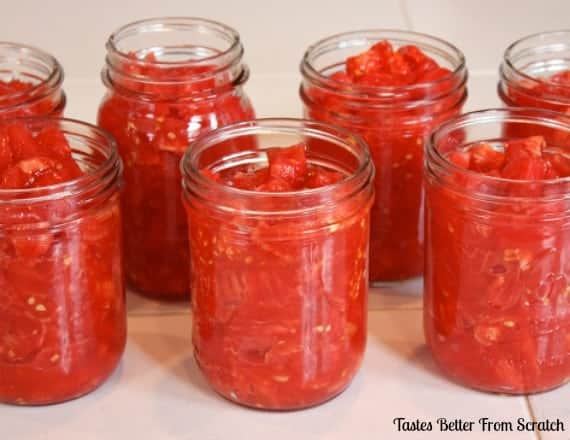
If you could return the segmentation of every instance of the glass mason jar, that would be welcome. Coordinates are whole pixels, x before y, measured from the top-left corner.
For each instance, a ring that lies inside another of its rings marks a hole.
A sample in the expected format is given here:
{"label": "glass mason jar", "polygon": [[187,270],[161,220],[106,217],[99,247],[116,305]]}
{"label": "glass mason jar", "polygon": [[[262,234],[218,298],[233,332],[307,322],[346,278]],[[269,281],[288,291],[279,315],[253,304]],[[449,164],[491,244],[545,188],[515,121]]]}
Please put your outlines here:
{"label": "glass mason jar", "polygon": [[[463,54],[449,43],[427,35],[401,31],[372,30],[339,34],[320,41],[308,48],[301,63],[303,79],[300,89],[306,117],[346,128],[360,135],[368,144],[376,168],[375,199],[371,215],[370,280],[374,282],[403,280],[421,275],[423,270],[423,212],[422,175],[424,143],[434,127],[460,112],[467,95],[466,86],[467,74]],[[417,46],[441,65],[453,71],[449,77],[441,80],[401,87],[369,86],[340,82],[330,77],[333,73],[344,70],[346,58],[366,50],[370,45],[386,39],[397,47],[411,44]]]}
{"label": "glass mason jar", "polygon": [[528,36],[517,41],[506,49],[500,71],[500,78],[498,86],[498,93],[503,102],[508,106],[542,108],[570,114],[570,31],[555,31]]}
{"label": "glass mason jar", "polygon": [[99,124],[116,138],[125,168],[123,202],[126,235],[125,250],[127,282],[141,293],[163,299],[180,299],[188,297],[189,283],[189,263],[186,218],[181,200],[179,163],[183,153],[199,134],[226,124],[254,117],[253,109],[242,88],[249,75],[246,65],[242,63],[243,49],[238,32],[221,24],[197,18],[156,18],[129,24],[112,34],[107,44],[106,66],[102,76],[108,92],[101,105],[98,118]]}
{"label": "glass mason jar", "polygon": [[462,384],[486,391],[517,394],[541,392],[556,387],[570,379],[570,256],[570,178],[542,180],[514,180],[477,173],[454,165],[445,156],[453,151],[464,151],[477,142],[488,142],[501,152],[503,142],[513,139],[507,133],[522,131],[544,137],[548,152],[570,157],[570,118],[545,110],[512,108],[468,113],[444,124],[433,135],[426,154],[426,267],[424,282],[424,324],[427,341],[438,364],[449,377]]}
{"label": "glass mason jar", "polygon": [[70,144],[75,159],[85,174],[75,180],[44,187],[26,189],[0,190],[0,402],[24,405],[36,405],[60,402],[81,396],[96,388],[114,371],[123,353],[126,337],[126,321],[123,279],[121,217],[118,188],[121,171],[121,164],[113,139],[96,127],[73,120],[44,118],[21,119],[35,134],[45,127],[56,126],[63,131]]}
{"label": "glass mason jar", "polygon": [[[193,314],[193,341],[196,360],[211,386],[224,397],[241,404],[258,408],[278,410],[303,408],[321,403],[342,392],[357,372],[365,350],[368,282],[369,213],[373,195],[373,166],[363,141],[342,129],[314,122],[291,119],[266,119],[235,124],[212,132],[200,138],[182,160],[184,198],[189,220]],[[277,193],[248,191],[216,183],[203,175],[202,170],[219,171],[249,164],[256,167],[267,163],[266,149],[294,144],[305,141],[308,162],[344,174],[344,179],[335,184],[313,189]]]}
{"label": "glass mason jar", "polygon": [[14,43],[0,42],[0,119],[25,116],[61,116],[64,110],[66,99],[62,86],[64,76],[62,67],[54,57],[36,48]]}

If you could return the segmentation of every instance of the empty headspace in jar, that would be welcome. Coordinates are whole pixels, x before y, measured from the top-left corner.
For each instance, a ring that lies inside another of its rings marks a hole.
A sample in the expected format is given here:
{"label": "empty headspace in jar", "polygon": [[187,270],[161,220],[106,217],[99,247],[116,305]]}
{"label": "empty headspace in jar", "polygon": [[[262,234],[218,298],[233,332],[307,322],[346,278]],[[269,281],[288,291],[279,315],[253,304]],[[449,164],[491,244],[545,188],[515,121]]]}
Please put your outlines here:
{"label": "empty headspace in jar", "polygon": [[[278,213],[281,218],[289,218],[314,214],[319,216],[324,211],[337,212],[340,204],[348,208],[343,210],[347,216],[366,205],[372,196],[372,186],[373,168],[366,144],[358,137],[345,130],[329,125],[311,121],[294,119],[263,119],[233,124],[210,132],[198,139],[186,153],[182,161],[183,185],[187,199],[193,203],[200,201],[216,210],[228,212],[237,210],[241,213],[261,217],[273,217]],[[335,183],[315,188],[278,192],[251,191],[218,184],[203,174],[204,168],[216,172],[229,169],[246,164],[258,167],[267,165],[267,149],[288,147],[300,143],[304,143],[307,161],[312,165],[318,165],[328,170],[335,170],[346,177]]]}
{"label": "empty headspace in jar", "polygon": [[[215,147],[219,155],[213,162],[207,163],[208,154],[204,155],[201,168],[206,168],[215,173],[227,171],[239,167],[248,167],[252,170],[266,168],[269,164],[267,151],[285,148],[301,143],[305,146],[307,164],[341,173],[345,178],[355,173],[359,166],[359,160],[350,150],[339,144],[333,155],[330,154],[331,140],[317,134],[310,136],[299,135],[294,129],[288,133],[258,132],[254,135],[247,135],[239,139],[239,145],[232,139],[222,142]],[[237,145],[240,151],[233,151],[236,147]]]}
{"label": "empty headspace in jar", "polygon": [[540,109],[520,108],[504,108],[483,110],[465,114],[444,124],[435,131],[427,148],[427,169],[429,173],[439,177],[448,175],[453,172],[470,176],[482,185],[475,186],[459,186],[455,188],[463,192],[468,191],[470,197],[504,202],[505,195],[510,202],[515,200],[512,190],[518,188],[520,198],[524,198],[524,189],[536,184],[543,188],[543,198],[538,201],[546,203],[557,200],[568,200],[569,177],[539,180],[511,179],[493,176],[460,167],[447,159],[450,152],[457,151],[466,151],[472,148],[475,144],[488,143],[497,151],[503,151],[505,143],[533,136],[540,136],[544,138],[547,153],[556,153],[570,158],[570,119],[559,113]]}
{"label": "empty headspace in jar", "polygon": [[559,72],[570,69],[570,31],[557,31],[532,35],[517,41],[507,48],[504,55],[505,61],[509,67],[515,69],[519,72],[532,77],[539,77],[550,76]]}
{"label": "empty headspace in jar", "polygon": [[0,42],[0,81],[7,82],[18,80],[30,84],[29,88],[4,95],[0,94],[0,106],[5,105],[13,105],[15,100],[21,100],[25,101],[33,96],[41,97],[60,86],[63,80],[63,69],[56,59],[47,53],[33,47],[7,42]]}
{"label": "empty headspace in jar", "polygon": [[140,21],[129,24],[121,28],[111,35],[108,45],[112,52],[116,51],[122,55],[135,54],[140,59],[152,53],[158,63],[175,64],[197,61],[212,61],[221,54],[228,52],[240,45],[237,32],[223,24],[204,19],[185,17],[172,17],[168,18],[158,18]]}

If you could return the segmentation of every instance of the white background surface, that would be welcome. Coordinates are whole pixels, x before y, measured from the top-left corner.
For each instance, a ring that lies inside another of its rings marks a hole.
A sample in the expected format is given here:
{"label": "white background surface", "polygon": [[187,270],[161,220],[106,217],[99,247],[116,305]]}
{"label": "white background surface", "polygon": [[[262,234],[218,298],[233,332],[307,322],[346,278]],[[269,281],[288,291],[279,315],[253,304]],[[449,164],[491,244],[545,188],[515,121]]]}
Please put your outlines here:
{"label": "white background surface", "polygon": [[[567,433],[540,435],[541,440],[570,440],[570,386],[531,398],[494,396],[470,391],[451,384],[440,376],[424,346],[421,325],[420,283],[416,282],[372,292],[368,351],[363,369],[348,392],[324,406],[302,412],[280,414],[244,410],[217,397],[208,388],[191,360],[189,311],[184,307],[159,305],[130,296],[130,338],[125,361],[110,381],[90,396],[63,405],[41,408],[0,407],[0,440],[182,439],[187,440],[263,439],[344,439],[495,439],[534,439],[538,435],[515,433],[430,434],[396,433],[391,420],[395,417],[430,420],[442,417],[475,420],[482,416],[503,420],[559,417],[566,423]],[[471,76],[467,110],[498,105],[496,94],[497,69],[503,49],[514,40],[529,33],[570,27],[570,0],[531,1],[515,0],[355,0],[342,2],[299,0],[272,2],[267,0],[213,1],[101,0],[97,2],[5,0],[0,17],[0,39],[37,45],[57,56],[66,70],[65,88],[69,99],[67,116],[93,121],[103,89],[98,78],[105,54],[104,44],[109,33],[129,21],[159,15],[193,15],[215,19],[235,27],[242,35],[252,76],[247,89],[260,116],[296,116],[302,113],[297,91],[299,81],[298,64],[307,44],[333,33],[371,27],[410,29],[436,35],[450,40],[465,52]]]}

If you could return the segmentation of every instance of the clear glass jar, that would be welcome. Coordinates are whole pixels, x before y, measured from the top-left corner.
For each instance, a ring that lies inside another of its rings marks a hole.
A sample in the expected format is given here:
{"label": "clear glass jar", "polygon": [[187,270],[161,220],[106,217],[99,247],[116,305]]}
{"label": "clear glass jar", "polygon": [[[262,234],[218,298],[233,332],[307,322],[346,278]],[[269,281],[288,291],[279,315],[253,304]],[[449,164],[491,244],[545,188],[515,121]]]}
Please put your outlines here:
{"label": "clear glass jar", "polygon": [[[541,108],[570,114],[570,31],[556,31],[537,34],[525,37],[515,42],[506,49],[500,71],[500,78],[498,86],[498,93],[503,102],[508,106]],[[560,75],[567,72],[565,81]]]}
{"label": "clear glass jar", "polygon": [[426,154],[426,267],[424,282],[424,324],[427,341],[438,364],[449,377],[462,384],[486,391],[516,394],[541,392],[560,385],[570,379],[570,234],[570,178],[542,180],[512,180],[473,172],[453,164],[445,156],[453,151],[464,151],[477,142],[490,142],[499,152],[504,142],[512,139],[509,133],[522,131],[545,137],[548,152],[570,157],[570,119],[553,112],[535,109],[499,109],[468,113],[444,124],[433,135]]}
{"label": "clear glass jar", "polygon": [[45,127],[58,126],[65,134],[71,146],[73,155],[85,174],[74,180],[49,186],[29,189],[0,190],[0,401],[19,405],[36,405],[60,402],[78,397],[96,388],[114,371],[124,351],[126,330],[122,251],[121,214],[118,188],[121,171],[121,164],[114,141],[97,127],[73,120],[44,118],[21,119],[35,134]]}
{"label": "clear glass jar", "polygon": [[[193,340],[195,358],[211,386],[224,397],[241,404],[258,408],[278,410],[303,408],[321,403],[341,393],[348,385],[358,370],[365,350],[368,282],[369,213],[373,195],[373,167],[364,142],[342,129],[314,122],[291,119],[267,119],[236,124],[209,133],[199,139],[183,158],[183,191],[189,222],[193,311]],[[246,164],[261,166],[267,164],[266,149],[290,145],[305,141],[308,162],[346,175],[339,183],[315,189],[275,193],[242,190],[217,183],[204,176],[201,170],[222,171]]]}
{"label": "clear glass jar", "polygon": [[[467,95],[466,86],[467,74],[463,54],[449,43],[427,35],[401,31],[372,30],[339,34],[320,41],[308,48],[301,63],[303,79],[300,90],[306,117],[346,128],[360,135],[369,146],[376,170],[375,189],[376,199],[372,208],[370,254],[370,281],[393,281],[406,279],[421,275],[423,270],[423,215],[422,172],[424,143],[434,127],[460,112]],[[415,45],[441,65],[453,71],[449,77],[441,80],[409,86],[394,87],[367,86],[337,81],[330,76],[345,69],[346,59],[367,49],[373,44],[386,39],[396,47]]]}
{"label": "clear glass jar", "polygon": [[20,44],[5,42],[0,42],[0,118],[6,118],[26,116],[62,116],[65,107],[66,98],[62,88],[64,74],[61,66],[54,57],[38,49]]}
{"label": "clear glass jar", "polygon": [[181,199],[179,162],[184,152],[197,136],[209,130],[231,123],[254,117],[253,109],[242,88],[249,76],[247,66],[242,62],[243,48],[237,32],[221,24],[197,18],[156,18],[128,24],[112,34],[107,44],[106,66],[103,72],[103,81],[109,90],[100,107],[98,119],[99,125],[111,133],[117,141],[125,167],[123,202],[126,237],[125,249],[127,282],[138,291],[146,295],[162,299],[188,299],[189,283],[188,277],[189,265],[186,219]]}

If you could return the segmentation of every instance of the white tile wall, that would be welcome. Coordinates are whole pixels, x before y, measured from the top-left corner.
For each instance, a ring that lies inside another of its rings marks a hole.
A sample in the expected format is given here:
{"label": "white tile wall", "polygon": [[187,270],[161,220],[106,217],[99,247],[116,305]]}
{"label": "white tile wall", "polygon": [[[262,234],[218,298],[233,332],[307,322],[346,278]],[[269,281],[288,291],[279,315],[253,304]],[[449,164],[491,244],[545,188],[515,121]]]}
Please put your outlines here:
{"label": "white tile wall", "polygon": [[460,48],[466,55],[469,69],[474,73],[482,72],[495,72],[501,60],[504,49],[512,42],[526,35],[547,30],[561,29],[570,27],[569,15],[570,11],[570,2],[566,0],[455,0],[405,0],[405,10],[409,15],[411,27],[415,30],[436,35],[448,40]]}
{"label": "white tile wall", "polygon": [[204,1],[170,0],[163,1],[149,0],[100,0],[96,2],[78,2],[70,0],[54,0],[43,5],[35,0],[21,0],[10,4],[9,13],[0,14],[0,39],[24,42],[42,47],[56,55],[64,65],[69,77],[78,78],[92,77],[98,74],[104,59],[104,45],[107,37],[115,28],[134,20],[156,16],[199,16],[218,20],[236,28],[242,36],[246,49],[246,57],[253,70],[260,73],[295,73],[304,50],[311,42],[333,33],[358,28],[381,27],[400,28],[405,27],[404,17],[399,0],[354,0],[347,2],[290,0],[279,2],[256,0],[226,0]]}

